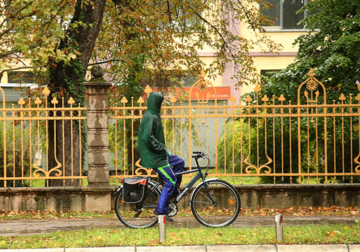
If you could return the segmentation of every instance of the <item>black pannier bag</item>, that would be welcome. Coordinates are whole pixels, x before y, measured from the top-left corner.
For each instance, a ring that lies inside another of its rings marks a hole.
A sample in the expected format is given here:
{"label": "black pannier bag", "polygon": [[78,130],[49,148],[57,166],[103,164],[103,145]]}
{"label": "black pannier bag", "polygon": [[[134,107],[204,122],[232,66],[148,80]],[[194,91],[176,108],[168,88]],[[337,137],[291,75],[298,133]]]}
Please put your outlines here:
{"label": "black pannier bag", "polygon": [[137,177],[128,177],[124,178],[122,182],[123,184],[123,201],[126,203],[137,203],[141,201],[143,199],[149,178],[147,177],[143,177],[139,176]]}

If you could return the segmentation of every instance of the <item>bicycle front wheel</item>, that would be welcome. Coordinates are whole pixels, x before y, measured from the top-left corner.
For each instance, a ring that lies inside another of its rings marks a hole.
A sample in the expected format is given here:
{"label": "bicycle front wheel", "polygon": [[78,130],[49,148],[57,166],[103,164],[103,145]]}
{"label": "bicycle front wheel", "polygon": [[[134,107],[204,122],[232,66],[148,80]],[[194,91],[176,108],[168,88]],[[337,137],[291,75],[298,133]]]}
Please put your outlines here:
{"label": "bicycle front wheel", "polygon": [[153,213],[160,196],[160,191],[157,187],[154,191],[155,184],[148,182],[147,189],[145,193],[145,201],[141,204],[129,203],[125,203],[122,196],[123,188],[121,188],[115,200],[115,211],[118,218],[122,223],[128,227],[133,228],[145,228],[150,227],[154,225],[158,222],[158,218]]}
{"label": "bicycle front wheel", "polygon": [[235,188],[227,182],[220,180],[210,180],[212,181],[205,182],[208,188],[210,194],[216,203],[214,205],[206,190],[205,184],[201,184],[194,192],[191,202],[191,207],[194,217],[202,224],[209,227],[221,227],[226,226],[232,223],[237,217],[240,211],[241,204],[239,195]]}

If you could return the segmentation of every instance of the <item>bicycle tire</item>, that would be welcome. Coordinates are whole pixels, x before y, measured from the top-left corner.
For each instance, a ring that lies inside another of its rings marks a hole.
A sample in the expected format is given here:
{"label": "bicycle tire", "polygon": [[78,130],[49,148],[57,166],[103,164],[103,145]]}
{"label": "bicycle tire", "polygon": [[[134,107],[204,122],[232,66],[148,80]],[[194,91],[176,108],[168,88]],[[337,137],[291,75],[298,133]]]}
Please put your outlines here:
{"label": "bicycle tire", "polygon": [[206,190],[204,183],[198,186],[193,193],[191,200],[191,209],[194,216],[200,223],[208,227],[223,227],[231,224],[237,217],[240,211],[241,203],[239,195],[235,188],[231,185],[225,181],[221,180],[213,180],[204,182],[207,184],[210,193],[213,198],[217,203],[217,207],[213,204]]}
{"label": "bicycle tire", "polygon": [[[125,203],[122,199],[122,193],[123,189],[122,186],[116,197],[115,202],[115,211],[118,218],[125,226],[132,228],[145,228],[150,227],[154,225],[158,222],[158,218],[153,213],[155,208],[146,208],[142,207],[140,210],[142,211],[139,216],[135,216],[138,212],[134,210],[139,205],[134,203]],[[156,205],[159,199],[161,193],[158,187],[156,189],[144,203],[143,201],[143,205]],[[145,195],[145,198],[149,193],[155,186],[155,184],[149,181]]]}

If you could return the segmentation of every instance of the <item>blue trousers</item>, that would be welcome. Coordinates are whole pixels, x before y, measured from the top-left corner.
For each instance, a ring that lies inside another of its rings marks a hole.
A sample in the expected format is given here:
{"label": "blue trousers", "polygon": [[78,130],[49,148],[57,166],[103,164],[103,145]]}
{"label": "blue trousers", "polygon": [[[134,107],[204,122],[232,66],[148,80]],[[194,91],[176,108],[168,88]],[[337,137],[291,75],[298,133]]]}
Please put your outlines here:
{"label": "blue trousers", "polygon": [[155,210],[161,214],[166,215],[168,214],[168,207],[171,198],[175,190],[178,190],[182,179],[182,175],[175,176],[174,173],[182,172],[185,165],[184,160],[180,157],[169,153],[168,158],[169,166],[161,167],[154,169],[164,181],[164,185],[160,196],[159,201]]}

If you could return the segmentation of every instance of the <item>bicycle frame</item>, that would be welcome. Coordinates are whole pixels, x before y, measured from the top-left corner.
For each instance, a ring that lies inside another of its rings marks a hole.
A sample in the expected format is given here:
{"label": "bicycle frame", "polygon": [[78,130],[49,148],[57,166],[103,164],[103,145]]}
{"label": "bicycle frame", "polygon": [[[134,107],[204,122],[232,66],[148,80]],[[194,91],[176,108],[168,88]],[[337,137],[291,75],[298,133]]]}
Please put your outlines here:
{"label": "bicycle frame", "polygon": [[[192,187],[200,178],[204,184],[207,193],[212,202],[216,207],[217,203],[213,198],[210,193],[207,185],[205,181],[207,174],[206,172],[205,175],[202,171],[198,161],[199,158],[195,158],[196,163],[198,167],[192,170],[176,173],[175,176],[178,175],[182,175],[191,173],[198,172],[195,176],[186,186],[182,191],[176,198],[172,203],[177,204],[186,194]],[[143,200],[143,203],[160,185],[160,183],[157,183],[157,184],[152,190]],[[154,208],[157,206],[153,205],[143,205],[144,208]]]}

